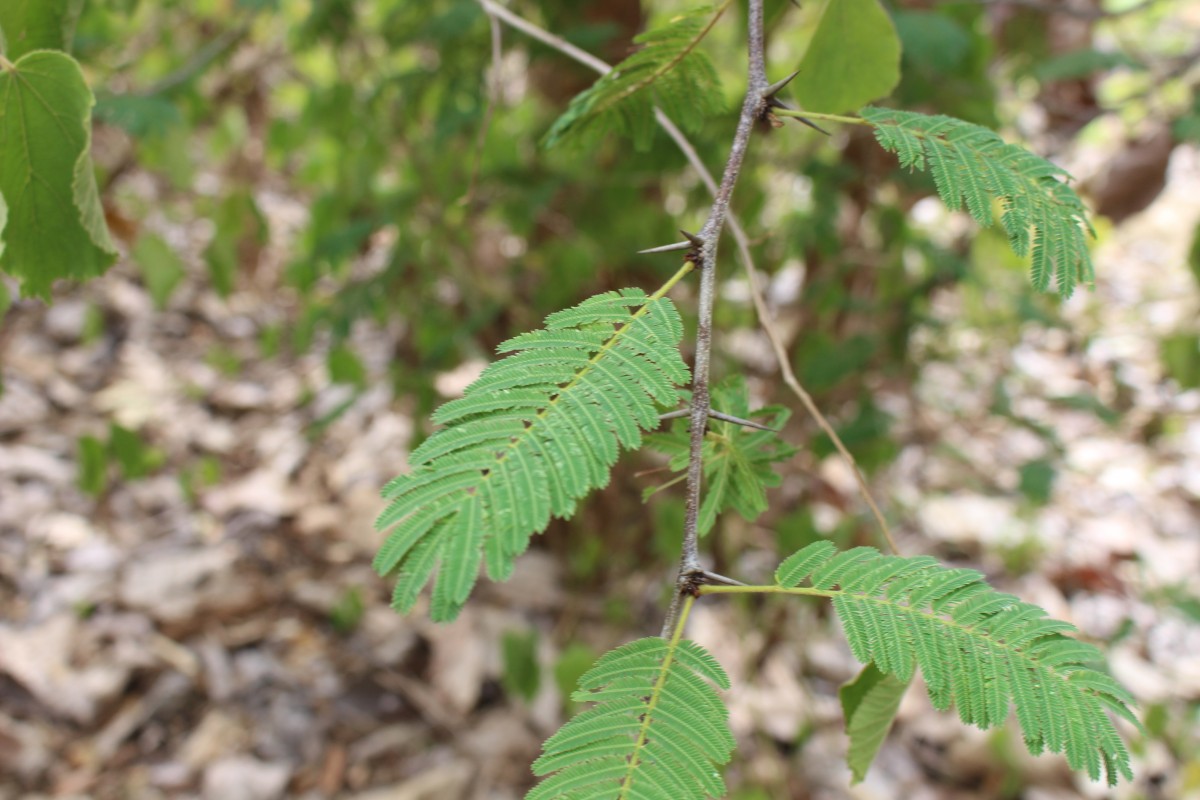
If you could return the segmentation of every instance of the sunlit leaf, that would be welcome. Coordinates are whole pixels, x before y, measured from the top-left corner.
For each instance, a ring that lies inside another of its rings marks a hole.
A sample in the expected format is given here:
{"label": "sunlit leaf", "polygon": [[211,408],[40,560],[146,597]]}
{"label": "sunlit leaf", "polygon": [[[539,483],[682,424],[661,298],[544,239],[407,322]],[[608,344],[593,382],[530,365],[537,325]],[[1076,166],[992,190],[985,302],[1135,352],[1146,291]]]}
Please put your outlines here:
{"label": "sunlit leaf", "polygon": [[825,0],[818,12],[820,18],[799,66],[800,73],[793,83],[795,96],[804,110],[828,113],[839,113],[854,109],[891,93],[900,78],[900,40],[889,16],[877,0]]}
{"label": "sunlit leaf", "polygon": [[40,50],[65,50],[71,16],[68,0],[3,0],[0,4],[0,31],[3,35],[4,55],[14,61],[33,51]]}

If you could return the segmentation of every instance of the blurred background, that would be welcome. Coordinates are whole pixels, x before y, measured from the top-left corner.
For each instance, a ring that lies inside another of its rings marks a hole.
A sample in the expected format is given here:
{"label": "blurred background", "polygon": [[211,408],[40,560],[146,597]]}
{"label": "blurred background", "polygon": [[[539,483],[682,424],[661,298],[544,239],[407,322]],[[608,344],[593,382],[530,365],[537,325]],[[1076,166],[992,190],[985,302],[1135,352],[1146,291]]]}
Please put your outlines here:
{"label": "blurred background", "polygon": [[[18,298],[9,282],[0,337],[0,797],[425,800],[522,797],[541,741],[566,718],[573,681],[607,648],[659,630],[680,546],[682,487],[641,498],[663,479],[661,457],[632,454],[570,523],[554,522],[502,585],[482,583],[455,624],[441,626],[388,609],[391,586],[370,570],[381,484],[402,471],[436,404],[461,392],[502,340],[602,289],[660,286],[676,262],[633,254],[701,225],[710,203],[702,184],[663,135],[644,153],[613,136],[592,150],[542,149],[538,140],[594,74],[507,27],[495,61],[488,18],[474,0],[95,0],[83,4],[73,48],[97,94],[93,148],[106,215],[124,256],[102,279],[58,287],[52,305]],[[983,570],[992,582],[1072,622],[1110,653],[1112,672],[1138,696],[1148,735],[1130,733],[1138,782],[1109,791],[1069,773],[1060,758],[1029,758],[1013,730],[982,733],[932,709],[915,689],[865,783],[851,789],[836,688],[858,670],[826,606],[778,599],[707,600],[693,613],[692,632],[734,677],[727,699],[740,748],[726,772],[732,798],[1200,798],[1200,5],[1182,0],[897,0],[887,4],[904,44],[903,79],[889,104],[988,125],[1070,170],[1096,217],[1096,286],[1066,301],[1035,293],[1004,237],[942,207],[927,176],[900,171],[864,129],[835,129],[829,139],[794,124],[756,136],[735,197],[794,369],[859,461],[898,535],[901,550]],[[844,546],[879,543],[849,472],[783,386],[731,247],[723,249],[714,375],[745,375],[755,401],[794,407],[784,438],[798,449],[758,520],[725,514],[704,544],[716,570],[750,580],[766,578],[781,557],[820,537]],[[615,64],[641,29],[687,6],[674,0],[512,0],[511,10]],[[744,20],[731,10],[703,45],[718,64],[728,103],[691,141],[714,172],[724,163],[744,85]],[[769,74],[794,68],[805,8],[768,1]],[[690,283],[674,294],[685,316],[695,304]]]}

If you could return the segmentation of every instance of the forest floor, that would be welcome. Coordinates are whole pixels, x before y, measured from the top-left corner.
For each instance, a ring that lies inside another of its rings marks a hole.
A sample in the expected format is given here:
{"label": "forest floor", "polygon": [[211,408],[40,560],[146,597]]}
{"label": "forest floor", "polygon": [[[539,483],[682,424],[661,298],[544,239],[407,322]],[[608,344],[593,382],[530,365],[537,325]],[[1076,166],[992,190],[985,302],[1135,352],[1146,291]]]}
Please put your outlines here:
{"label": "forest floor", "polygon": [[[320,345],[301,357],[265,357],[259,335],[290,312],[270,291],[243,288],[223,302],[194,274],[162,311],[126,263],[99,280],[61,292],[52,306],[20,301],[0,326],[0,800],[22,797],[419,800],[520,797],[532,781],[528,766],[565,713],[555,671],[570,675],[571,649],[558,631],[571,582],[562,558],[538,547],[520,558],[511,582],[481,586],[456,623],[441,626],[388,609],[390,587],[371,571],[379,486],[403,470],[414,423],[384,377],[395,331],[356,326],[352,341],[368,372],[364,391],[331,381]],[[956,356],[927,362],[911,391],[882,399],[905,421],[900,456],[874,483],[898,529],[903,553],[929,552],[982,568],[1004,588],[1078,625],[1085,637],[1106,644],[1114,673],[1160,721],[1134,753],[1138,782],[1111,793],[1068,773],[1060,758],[1026,756],[1017,735],[969,730],[910,691],[896,728],[864,784],[850,788],[836,687],[857,668],[833,621],[808,607],[790,613],[782,640],[747,624],[747,608],[707,601],[694,612],[691,635],[715,653],[735,680],[727,699],[740,748],[727,776],[737,798],[996,798],[1200,797],[1200,391],[1180,392],[1162,374],[1158,342],[1200,317],[1200,296],[1183,256],[1200,214],[1200,153],[1178,149],[1166,191],[1151,208],[1107,236],[1097,252],[1097,289],[1066,305],[1067,327],[1027,325],[1016,348],[957,321],[956,296],[943,298],[948,328],[934,345]],[[654,618],[610,622],[600,597],[573,600],[577,635],[594,653],[657,627]],[[1056,431],[1058,472],[1043,505],[1022,501],[1021,480],[1040,489],[1026,465],[1047,454],[1033,424]],[[264,191],[275,258],[304,221],[300,204]],[[164,223],[160,232],[198,276],[202,232]],[[532,651],[541,676],[527,699],[515,688],[521,648]],[[839,461],[821,463],[820,476],[855,505],[853,485]],[[655,599],[663,575],[630,575],[621,590]],[[743,576],[764,574],[775,554],[748,553],[735,565]],[[813,509],[818,524],[832,527],[839,513],[831,506]],[[1008,416],[993,414],[997,386],[1010,398]],[[463,377],[447,374],[438,384],[451,394]]]}

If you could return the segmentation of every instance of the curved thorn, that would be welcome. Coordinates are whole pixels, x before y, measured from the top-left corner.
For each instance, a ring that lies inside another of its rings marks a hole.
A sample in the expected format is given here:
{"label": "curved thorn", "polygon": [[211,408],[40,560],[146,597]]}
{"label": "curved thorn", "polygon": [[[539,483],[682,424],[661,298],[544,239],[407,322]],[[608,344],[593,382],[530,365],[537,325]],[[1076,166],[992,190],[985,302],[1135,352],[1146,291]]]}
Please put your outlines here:
{"label": "curved thorn", "polygon": [[705,243],[703,239],[696,235],[680,228],[680,232],[688,241],[693,247],[698,249],[703,247]]}

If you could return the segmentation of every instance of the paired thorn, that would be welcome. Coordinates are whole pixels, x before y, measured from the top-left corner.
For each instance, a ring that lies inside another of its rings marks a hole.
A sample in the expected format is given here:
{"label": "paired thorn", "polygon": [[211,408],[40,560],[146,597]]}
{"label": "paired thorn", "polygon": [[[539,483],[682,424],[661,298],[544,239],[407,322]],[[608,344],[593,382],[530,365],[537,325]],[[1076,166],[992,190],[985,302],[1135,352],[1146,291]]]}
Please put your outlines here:
{"label": "paired thorn", "polygon": [[691,576],[697,583],[704,584],[710,584],[734,586],[746,586],[747,584],[725,576],[706,570],[701,570]]}
{"label": "paired thorn", "polygon": [[637,251],[638,254],[653,254],[678,251],[689,250],[693,247],[689,241],[684,241],[667,245]]}
{"label": "paired thorn", "polygon": [[794,119],[827,136],[831,136],[830,132],[821,127],[806,117],[800,116],[795,116]]}
{"label": "paired thorn", "polygon": [[[709,408],[708,415],[710,418],[768,432],[779,432],[775,429],[754,421],[744,419]],[[691,414],[690,408],[685,408],[663,414],[659,416],[660,421],[665,421],[685,417]]]}
{"label": "paired thorn", "polygon": [[704,246],[704,240],[698,236],[687,231],[681,229],[680,233],[685,237],[685,241],[638,251],[638,254],[651,254],[680,251],[694,251],[698,252]]}
{"label": "paired thorn", "polygon": [[711,418],[759,430],[770,432],[778,432],[777,430],[757,422],[741,418],[711,409],[708,414]]}
{"label": "paired thorn", "polygon": [[[763,116],[774,127],[781,127],[784,123],[772,113],[772,109],[783,109],[794,111],[791,107],[778,98],[777,94],[784,88],[800,73],[798,69],[781,80],[768,86],[763,92],[763,96],[766,102],[766,109]],[[821,133],[828,136],[830,133],[806,117],[796,115],[793,118]]]}
{"label": "paired thorn", "polygon": [[681,592],[696,597],[700,596],[700,587],[706,585],[746,586],[746,584],[731,578],[698,567],[687,572],[683,579]]}
{"label": "paired thorn", "polygon": [[769,101],[799,74],[798,69],[783,79],[772,84],[765,89],[763,93],[763,98]]}

